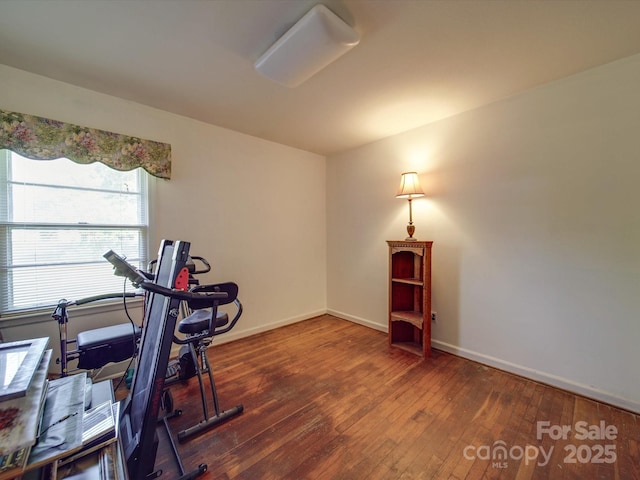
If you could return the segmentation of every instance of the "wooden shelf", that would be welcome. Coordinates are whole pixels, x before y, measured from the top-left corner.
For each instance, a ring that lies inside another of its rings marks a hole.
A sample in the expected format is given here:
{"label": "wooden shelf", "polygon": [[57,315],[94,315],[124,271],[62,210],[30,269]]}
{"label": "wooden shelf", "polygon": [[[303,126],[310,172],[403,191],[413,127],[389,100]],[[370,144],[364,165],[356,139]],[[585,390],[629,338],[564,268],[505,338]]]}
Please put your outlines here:
{"label": "wooden shelf", "polygon": [[432,242],[417,241],[413,242],[401,241],[387,241],[389,248],[389,282],[388,339],[390,347],[396,347],[424,357],[431,356],[431,252]]}
{"label": "wooden shelf", "polygon": [[422,351],[422,346],[420,343],[410,342],[393,342],[392,346],[411,353],[417,355],[422,356],[423,352]]}
{"label": "wooden shelf", "polygon": [[410,323],[420,329],[424,328],[423,327],[423,316],[422,312],[418,311],[392,311],[390,315],[391,315],[391,321],[402,321]]}
{"label": "wooden shelf", "polygon": [[394,282],[408,284],[413,285],[422,286],[424,282],[419,278],[392,278],[391,281]]}

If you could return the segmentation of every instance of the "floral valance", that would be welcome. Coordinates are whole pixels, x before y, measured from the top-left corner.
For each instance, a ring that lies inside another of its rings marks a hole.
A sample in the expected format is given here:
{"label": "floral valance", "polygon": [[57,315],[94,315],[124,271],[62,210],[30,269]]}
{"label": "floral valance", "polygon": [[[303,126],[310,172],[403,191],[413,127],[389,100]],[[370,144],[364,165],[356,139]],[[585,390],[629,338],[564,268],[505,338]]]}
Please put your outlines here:
{"label": "floral valance", "polygon": [[81,164],[100,162],[118,170],[125,171],[141,167],[154,176],[169,179],[171,172],[171,145],[62,122],[25,114],[5,111],[0,109],[0,149],[7,149],[31,159],[48,160],[64,157]]}

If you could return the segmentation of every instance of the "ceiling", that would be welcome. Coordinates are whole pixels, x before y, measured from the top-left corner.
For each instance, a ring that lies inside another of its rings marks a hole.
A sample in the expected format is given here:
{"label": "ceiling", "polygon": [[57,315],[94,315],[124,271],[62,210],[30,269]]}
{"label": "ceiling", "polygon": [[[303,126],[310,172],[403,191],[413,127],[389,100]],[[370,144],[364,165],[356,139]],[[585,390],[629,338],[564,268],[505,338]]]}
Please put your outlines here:
{"label": "ceiling", "polygon": [[[616,59],[640,53],[640,1],[588,0],[509,1],[413,0],[0,0],[0,63],[34,73],[294,147],[325,155],[345,150],[517,94],[531,88]],[[296,88],[286,88],[257,73],[253,67],[255,60],[282,34],[316,3],[323,3],[360,32],[360,44]]]}

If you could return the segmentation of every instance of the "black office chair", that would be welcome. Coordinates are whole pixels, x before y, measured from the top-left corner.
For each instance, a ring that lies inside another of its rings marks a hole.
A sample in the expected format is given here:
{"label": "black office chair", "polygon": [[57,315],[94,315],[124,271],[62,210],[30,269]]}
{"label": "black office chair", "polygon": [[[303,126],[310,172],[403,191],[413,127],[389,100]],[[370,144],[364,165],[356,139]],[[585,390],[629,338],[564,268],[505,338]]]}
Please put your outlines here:
{"label": "black office chair", "polygon": [[[197,293],[226,292],[228,297],[212,308],[197,301],[189,301],[185,307],[185,317],[178,323],[178,331],[186,336],[183,340],[174,336],[174,342],[187,347],[189,352],[181,352],[178,378],[176,380],[186,379],[197,375],[200,388],[204,418],[201,422],[178,433],[178,440],[183,441],[192,436],[219,425],[237,415],[243,412],[243,405],[238,405],[226,411],[221,412],[212,371],[206,352],[214,337],[229,332],[235,325],[242,314],[242,305],[238,299],[238,285],[231,282],[216,284],[194,286],[191,291]],[[215,415],[209,417],[209,412],[203,379],[204,371],[208,374]],[[229,316],[226,312],[218,311],[217,306],[235,303],[236,311],[233,319],[229,322]],[[190,361],[185,355],[190,355]]]}

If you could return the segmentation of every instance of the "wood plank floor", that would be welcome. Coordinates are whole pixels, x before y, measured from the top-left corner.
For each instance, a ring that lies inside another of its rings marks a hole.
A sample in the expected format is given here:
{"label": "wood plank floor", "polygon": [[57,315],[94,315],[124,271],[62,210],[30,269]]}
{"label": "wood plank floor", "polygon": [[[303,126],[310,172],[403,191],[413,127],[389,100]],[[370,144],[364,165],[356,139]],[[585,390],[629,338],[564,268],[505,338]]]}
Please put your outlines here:
{"label": "wood plank floor", "polygon": [[[327,315],[209,349],[222,409],[243,403],[245,412],[227,423],[178,445],[187,471],[204,462],[209,467],[202,479],[483,479],[640,479],[640,421],[636,415],[438,351],[425,361],[405,352],[388,348],[386,334]],[[202,412],[196,378],[170,388],[176,405],[184,414],[169,421],[174,433],[201,420]],[[579,439],[580,423],[595,425],[617,429],[616,439]],[[156,464],[165,470],[161,478],[178,478],[166,447],[161,445]],[[565,439],[552,437],[564,424],[571,428]],[[538,422],[548,422],[549,432],[538,438]]]}

